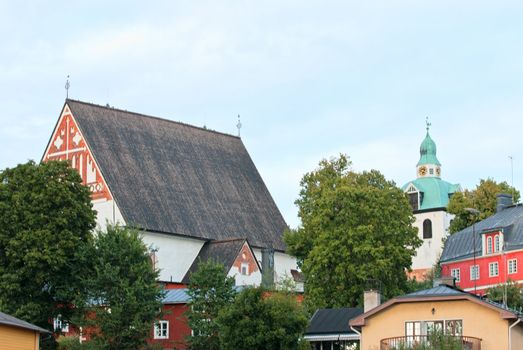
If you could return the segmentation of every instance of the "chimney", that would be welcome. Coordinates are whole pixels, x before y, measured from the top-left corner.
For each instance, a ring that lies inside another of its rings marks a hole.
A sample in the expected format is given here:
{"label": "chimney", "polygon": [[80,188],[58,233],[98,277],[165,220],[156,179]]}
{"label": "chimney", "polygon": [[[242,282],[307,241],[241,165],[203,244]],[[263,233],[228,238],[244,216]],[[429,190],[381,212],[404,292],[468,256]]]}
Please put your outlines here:
{"label": "chimney", "polygon": [[364,313],[380,305],[381,303],[381,295],[379,291],[374,289],[370,289],[372,290],[365,291],[364,294]]}
{"label": "chimney", "polygon": [[439,278],[435,278],[433,281],[433,287],[437,287],[441,285],[446,285],[451,287],[455,287],[455,278],[452,276],[442,276]]}
{"label": "chimney", "polygon": [[506,208],[507,207],[512,205],[513,204],[512,195],[503,193],[501,193],[496,195],[497,203],[496,209],[496,213],[500,212]]}
{"label": "chimney", "polygon": [[272,289],[274,286],[274,250],[270,248],[263,248],[262,251],[262,286],[268,289]]}

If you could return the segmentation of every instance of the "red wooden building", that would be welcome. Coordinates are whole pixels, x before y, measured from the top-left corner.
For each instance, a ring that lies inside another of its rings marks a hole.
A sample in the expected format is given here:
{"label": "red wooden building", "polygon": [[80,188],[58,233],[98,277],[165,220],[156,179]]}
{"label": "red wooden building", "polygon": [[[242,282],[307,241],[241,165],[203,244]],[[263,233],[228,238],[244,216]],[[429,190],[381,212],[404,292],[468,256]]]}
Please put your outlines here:
{"label": "red wooden building", "polygon": [[450,236],[447,240],[441,256],[442,275],[454,277],[457,286],[466,291],[474,292],[479,295],[484,295],[489,288],[502,284],[510,280],[519,283],[523,283],[523,269],[519,265],[523,264],[523,204],[512,205],[512,196],[501,194],[498,198],[497,212],[486,219]]}

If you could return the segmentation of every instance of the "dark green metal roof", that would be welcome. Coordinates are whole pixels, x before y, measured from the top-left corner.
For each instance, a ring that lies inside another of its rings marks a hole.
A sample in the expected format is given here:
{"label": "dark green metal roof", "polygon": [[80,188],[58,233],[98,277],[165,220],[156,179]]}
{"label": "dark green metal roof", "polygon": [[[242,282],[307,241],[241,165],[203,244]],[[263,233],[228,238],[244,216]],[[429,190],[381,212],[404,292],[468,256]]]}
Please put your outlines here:
{"label": "dark green metal roof", "polygon": [[436,177],[423,177],[409,182],[401,188],[405,191],[411,183],[419,191],[423,193],[422,199],[418,210],[424,210],[438,208],[445,208],[448,204],[450,195],[460,190],[460,184],[453,184]]}

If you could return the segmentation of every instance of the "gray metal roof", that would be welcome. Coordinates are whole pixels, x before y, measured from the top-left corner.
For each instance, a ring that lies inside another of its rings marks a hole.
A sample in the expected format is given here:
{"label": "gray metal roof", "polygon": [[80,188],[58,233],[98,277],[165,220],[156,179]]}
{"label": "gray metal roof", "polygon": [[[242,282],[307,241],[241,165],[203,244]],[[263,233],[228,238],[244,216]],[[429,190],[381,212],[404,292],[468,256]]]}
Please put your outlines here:
{"label": "gray metal roof", "polygon": [[9,315],[2,312],[0,312],[0,324],[21,328],[22,328],[35,331],[42,333],[51,333],[47,330],[42,328],[22,320]]}
{"label": "gray metal roof", "polygon": [[253,247],[267,248],[282,251],[286,249],[282,236],[287,226],[240,138],[238,137],[177,122],[73,100],[66,100],[68,105],[107,183],[126,222],[150,231],[175,234],[209,240],[222,240],[245,236]]}
{"label": "gray metal roof", "polygon": [[163,304],[185,304],[189,302],[190,301],[190,297],[187,293],[187,288],[183,288],[179,289],[171,289],[167,290],[165,295],[162,301]]}
{"label": "gray metal roof", "polygon": [[[486,231],[497,229],[502,229],[504,234],[504,249],[507,251],[523,248],[523,205],[519,204],[514,206],[508,207],[497,213],[479,222],[474,225],[475,237],[475,252],[478,257],[481,253],[482,234]],[[446,241],[441,257],[440,261],[443,262],[471,257],[475,254],[473,244],[474,240],[473,231],[473,226],[471,226],[449,236]]]}
{"label": "gray metal roof", "polygon": [[418,291],[398,297],[398,299],[419,297],[446,296],[464,295],[469,294],[458,289],[450,287],[446,285],[440,285],[433,288]]}

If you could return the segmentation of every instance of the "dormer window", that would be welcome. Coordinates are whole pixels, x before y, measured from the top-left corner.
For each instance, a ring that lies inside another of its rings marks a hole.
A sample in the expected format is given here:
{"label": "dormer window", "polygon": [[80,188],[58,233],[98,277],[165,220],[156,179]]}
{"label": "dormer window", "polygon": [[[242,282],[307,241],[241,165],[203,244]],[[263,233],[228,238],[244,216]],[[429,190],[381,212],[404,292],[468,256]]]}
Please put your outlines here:
{"label": "dormer window", "polygon": [[496,235],[494,239],[494,252],[499,252],[500,250],[500,235]]}
{"label": "dormer window", "polygon": [[488,236],[490,237],[487,237],[487,244],[486,248],[487,248],[486,250],[487,254],[491,254],[492,252],[492,237]]}

